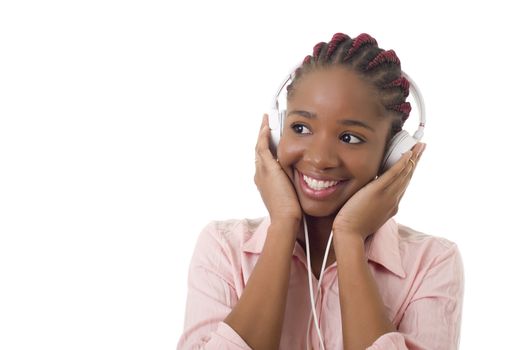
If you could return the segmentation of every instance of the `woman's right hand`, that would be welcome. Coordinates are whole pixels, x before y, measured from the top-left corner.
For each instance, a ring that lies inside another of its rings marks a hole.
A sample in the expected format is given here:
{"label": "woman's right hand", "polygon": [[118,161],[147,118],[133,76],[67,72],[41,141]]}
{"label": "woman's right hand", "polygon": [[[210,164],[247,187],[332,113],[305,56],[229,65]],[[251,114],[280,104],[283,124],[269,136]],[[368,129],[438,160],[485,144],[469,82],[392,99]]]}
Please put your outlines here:
{"label": "woman's right hand", "polygon": [[293,185],[278,161],[274,157],[270,150],[269,144],[270,134],[268,115],[264,114],[255,151],[255,161],[256,169],[254,181],[268,210],[272,222],[280,220],[299,222],[302,218],[302,211]]}

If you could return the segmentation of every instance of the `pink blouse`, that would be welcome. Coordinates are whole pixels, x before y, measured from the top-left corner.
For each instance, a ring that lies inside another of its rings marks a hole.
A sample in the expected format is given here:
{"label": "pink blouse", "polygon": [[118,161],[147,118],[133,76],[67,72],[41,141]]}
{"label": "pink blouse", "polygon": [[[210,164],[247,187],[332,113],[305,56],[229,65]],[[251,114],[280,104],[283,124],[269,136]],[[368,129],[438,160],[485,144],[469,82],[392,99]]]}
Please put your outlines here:
{"label": "pink blouse", "polygon": [[[365,246],[369,267],[376,282],[389,316],[397,331],[382,335],[368,349],[414,349],[450,350],[457,349],[459,345],[464,282],[462,259],[456,244],[446,239],[423,234],[401,225],[391,219],[365,241]],[[269,217],[252,220],[233,220],[209,223],[199,236],[190,265],[188,277],[188,290],[184,329],[177,346],[178,350],[197,349],[251,349],[246,343],[224,320],[236,304],[245,287],[262,251],[269,223]],[[294,248],[286,307],[280,345],[280,349],[304,349],[310,309],[306,255],[297,241]],[[343,349],[343,345],[337,270],[337,261],[326,268],[316,306],[321,329],[326,349]],[[320,349],[318,337],[312,320],[308,341],[314,349]],[[314,291],[318,288],[318,280],[312,275]]]}

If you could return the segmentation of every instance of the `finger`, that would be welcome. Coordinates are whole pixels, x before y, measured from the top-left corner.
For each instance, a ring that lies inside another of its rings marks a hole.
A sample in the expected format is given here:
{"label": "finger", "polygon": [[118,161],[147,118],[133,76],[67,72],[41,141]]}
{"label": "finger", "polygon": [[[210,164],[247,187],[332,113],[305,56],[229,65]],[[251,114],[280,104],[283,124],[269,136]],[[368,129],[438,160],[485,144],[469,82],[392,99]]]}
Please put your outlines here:
{"label": "finger", "polygon": [[268,120],[268,116],[265,112],[265,114],[263,114],[263,117],[261,123],[260,130],[262,130],[266,124],[267,125],[269,123]]}
{"label": "finger", "polygon": [[420,159],[422,154],[425,150],[426,148],[426,144],[423,143],[422,146],[422,148],[417,155],[416,163],[419,162],[419,158]]}
{"label": "finger", "polygon": [[408,162],[407,166],[403,171],[403,175],[399,177],[397,183],[392,183],[392,191],[400,196],[399,198],[401,198],[406,190],[414,173],[420,158],[425,148],[426,144],[417,144],[413,149],[413,154],[410,158]]}
{"label": "finger", "polygon": [[389,187],[390,191],[394,192],[398,192],[399,188],[401,188],[415,167],[414,157],[414,153],[412,150],[412,155],[408,156],[403,168],[400,173],[392,182]]}
{"label": "finger", "polygon": [[265,118],[266,114],[264,114],[261,123],[255,148],[255,160],[256,166],[261,164],[260,163],[261,159],[260,154],[261,149],[263,148],[262,144],[263,142],[264,136]]}
{"label": "finger", "polygon": [[398,195],[404,191],[410,180],[412,174],[416,166],[416,162],[417,156],[420,151],[421,147],[418,143],[408,152],[404,153],[402,158],[394,165],[400,168],[398,175],[392,178],[387,187],[386,191],[394,195]]}
{"label": "finger", "polygon": [[417,165],[417,164],[415,160],[415,156],[411,156],[413,157],[410,157],[406,167],[403,170],[402,175],[398,178],[396,182],[392,184],[391,188],[394,193],[398,194],[402,194],[406,190],[414,172]]}
{"label": "finger", "polygon": [[426,146],[426,144],[422,143],[417,143],[413,148],[413,154],[409,162],[411,164],[411,168],[409,172],[408,171],[408,176],[411,178],[419,161],[424,150]]}
{"label": "finger", "polygon": [[271,152],[269,147],[270,133],[269,123],[267,114],[264,114],[256,146],[256,162],[260,163],[265,160],[275,160]]}
{"label": "finger", "polygon": [[383,188],[387,188],[396,181],[396,179],[403,175],[403,171],[406,167],[410,157],[412,156],[412,150],[404,153],[400,159],[390,168],[380,176],[379,175],[378,181]]}
{"label": "finger", "polygon": [[417,144],[413,146],[411,150],[412,154],[408,161],[407,166],[403,171],[403,177],[412,175],[417,165],[417,163],[421,154],[421,153],[425,146],[425,144],[421,143],[417,143]]}
{"label": "finger", "polygon": [[268,138],[269,130],[268,118],[267,114],[264,114],[263,117],[259,132],[258,138],[256,146],[256,152],[258,153],[267,148],[268,148],[269,142]]}

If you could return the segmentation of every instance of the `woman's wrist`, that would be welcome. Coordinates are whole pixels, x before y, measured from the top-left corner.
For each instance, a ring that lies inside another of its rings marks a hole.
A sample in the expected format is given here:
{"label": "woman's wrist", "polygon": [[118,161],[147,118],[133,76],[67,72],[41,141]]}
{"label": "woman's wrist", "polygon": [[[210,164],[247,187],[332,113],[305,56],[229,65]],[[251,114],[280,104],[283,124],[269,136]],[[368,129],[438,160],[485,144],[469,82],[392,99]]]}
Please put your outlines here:
{"label": "woman's wrist", "polygon": [[357,258],[363,258],[365,251],[365,240],[363,239],[363,235],[355,233],[355,234],[344,232],[338,231],[334,229],[333,233],[333,237],[334,249],[337,256],[337,252],[347,253],[351,251],[353,256]]}
{"label": "woman's wrist", "polygon": [[287,218],[280,218],[278,219],[271,219],[271,222],[268,228],[266,241],[267,243],[272,242],[293,249],[293,247],[297,238],[300,227],[300,221]]}
{"label": "woman's wrist", "polygon": [[301,224],[302,218],[291,216],[270,216],[271,227],[272,226],[277,227],[285,229],[292,229],[294,232],[298,230]]}

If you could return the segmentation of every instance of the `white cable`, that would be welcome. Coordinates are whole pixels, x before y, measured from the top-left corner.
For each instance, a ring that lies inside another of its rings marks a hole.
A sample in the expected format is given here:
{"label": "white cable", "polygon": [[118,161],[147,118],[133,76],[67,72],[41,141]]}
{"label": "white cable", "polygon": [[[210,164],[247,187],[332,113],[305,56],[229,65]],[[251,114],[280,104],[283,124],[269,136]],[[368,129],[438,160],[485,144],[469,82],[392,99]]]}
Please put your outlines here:
{"label": "white cable", "polygon": [[[315,304],[316,304],[321,288],[321,284],[323,277],[327,260],[329,249],[331,243],[332,237],[332,231],[328,241],[326,251],[325,249],[325,254],[323,262],[319,279],[319,282],[315,298]],[[310,311],[310,314],[308,322],[307,333],[306,331],[307,337],[307,349],[309,345],[309,339],[310,325],[312,318],[312,311]],[[309,253],[308,251],[307,254]]]}
{"label": "white cable", "polygon": [[307,251],[308,278],[311,306],[311,312],[313,312],[315,324],[322,350],[324,350],[324,344],[320,330],[317,316],[315,303],[313,294],[312,279],[311,264],[310,260],[309,247],[309,242],[308,231],[305,217],[303,220],[304,224],[305,239]]}
{"label": "white cable", "polygon": [[310,257],[309,241],[308,230],[305,217],[303,217],[304,229],[306,245],[308,271],[309,293],[310,291],[311,310],[306,334],[307,340],[306,346],[308,350],[309,344],[309,339],[310,325],[313,312],[316,329],[319,337],[320,346],[322,350],[324,350],[324,344],[320,329],[316,312],[316,305],[317,297],[321,288],[321,283],[324,273],[330,247],[333,235],[333,231],[332,230],[327,244],[321,269],[320,278],[319,276],[318,286],[315,299],[313,295],[312,279],[312,275]]}

